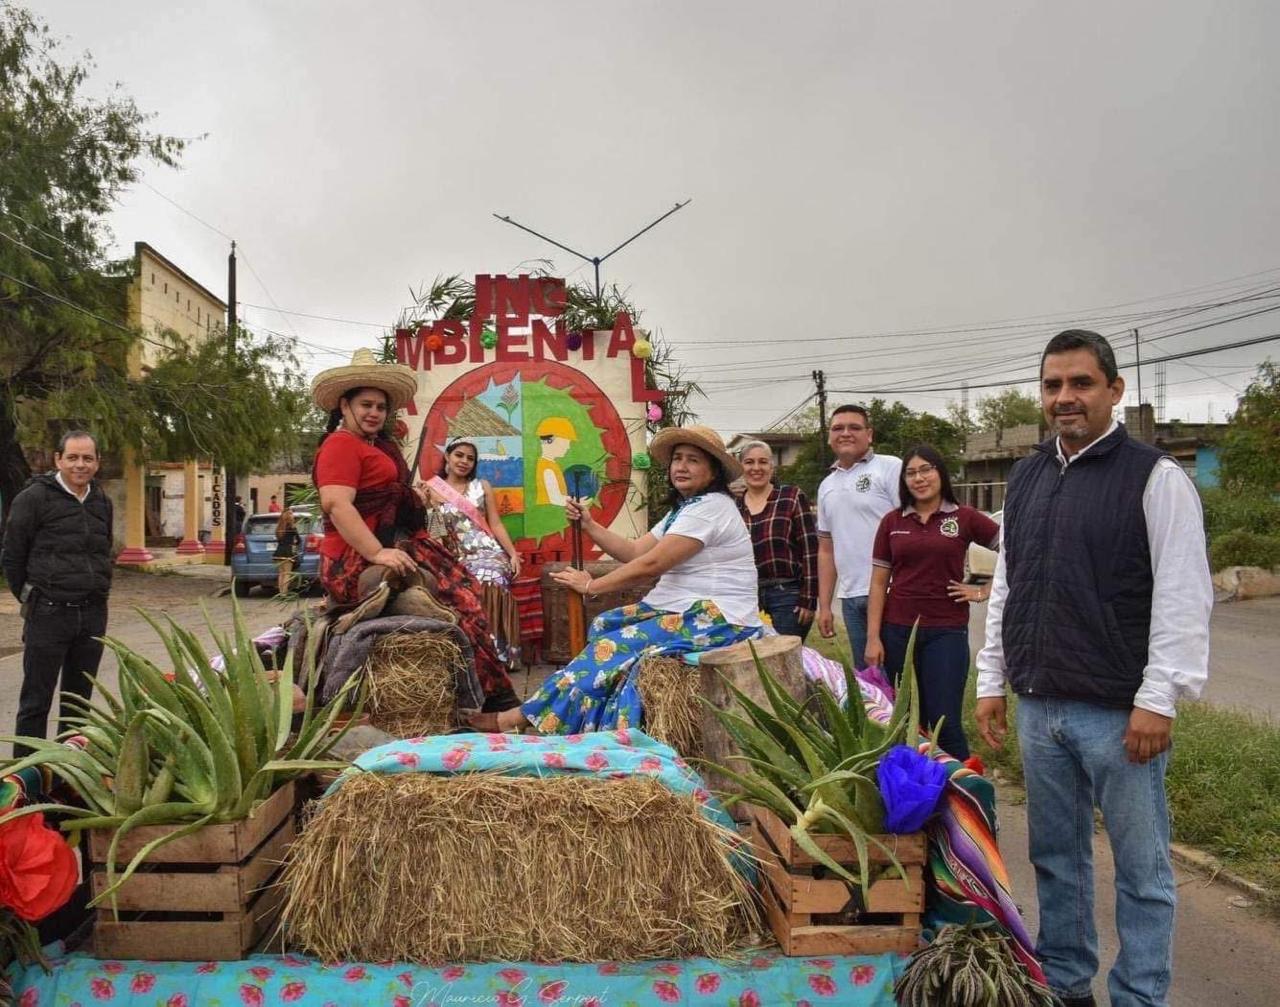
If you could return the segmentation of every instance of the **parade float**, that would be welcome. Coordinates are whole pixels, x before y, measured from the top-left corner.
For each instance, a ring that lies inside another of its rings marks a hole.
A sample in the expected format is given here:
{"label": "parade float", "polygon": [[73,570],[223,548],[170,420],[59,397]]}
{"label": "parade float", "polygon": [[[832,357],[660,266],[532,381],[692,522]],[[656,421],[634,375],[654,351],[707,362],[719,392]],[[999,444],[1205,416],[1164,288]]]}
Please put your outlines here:
{"label": "parade float", "polygon": [[[163,668],[116,643],[119,692],[100,690],[56,742],[33,742],[34,754],[10,763],[0,898],[10,909],[8,978],[20,1004],[432,1004],[677,1003],[890,1005],[898,989],[910,1003],[1041,1004],[1041,978],[995,845],[991,783],[918,737],[914,688],[897,699],[884,681],[852,673],[781,636],[676,660],[652,659],[639,672],[649,729],[556,737],[458,733],[458,713],[478,695],[468,641],[446,617],[387,615],[378,606],[249,638],[239,620],[210,657],[185,627],[158,625],[170,661]],[[575,539],[559,495],[590,498],[594,519],[630,537],[648,529],[648,434],[667,408],[653,368],[653,343],[626,312],[586,311],[554,277],[481,277],[419,301],[424,310],[395,333],[395,355],[419,373],[419,391],[400,432],[418,478],[438,470],[445,446],[460,436],[478,445],[479,473],[495,487],[502,520],[529,570],[519,597],[529,643],[571,647],[575,621],[563,593],[542,589],[547,566],[601,562]],[[380,741],[347,764],[332,754],[368,704]],[[970,982],[965,948],[985,962],[993,983]],[[67,901],[39,936],[29,926]],[[378,621],[392,631],[360,634]]]}

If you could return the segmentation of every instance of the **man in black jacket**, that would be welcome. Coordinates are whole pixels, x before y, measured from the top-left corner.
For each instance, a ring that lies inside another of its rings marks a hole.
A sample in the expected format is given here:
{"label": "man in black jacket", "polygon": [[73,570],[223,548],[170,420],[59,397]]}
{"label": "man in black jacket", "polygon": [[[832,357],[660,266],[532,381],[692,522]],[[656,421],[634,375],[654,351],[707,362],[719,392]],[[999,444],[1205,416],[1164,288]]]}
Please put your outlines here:
{"label": "man in black jacket", "polygon": [[[24,619],[23,677],[15,734],[45,738],[50,706],[61,673],[63,691],[88,698],[104,647],[99,638],[106,634],[108,594],[112,576],[111,550],[113,511],[111,501],[93,480],[100,466],[96,442],[86,431],[72,431],[63,436],[55,453],[56,473],[34,477],[12,502],[5,528],[0,564],[11,589],[21,602]],[[60,704],[60,718],[77,713],[65,703]],[[15,744],[15,757],[29,751]]]}

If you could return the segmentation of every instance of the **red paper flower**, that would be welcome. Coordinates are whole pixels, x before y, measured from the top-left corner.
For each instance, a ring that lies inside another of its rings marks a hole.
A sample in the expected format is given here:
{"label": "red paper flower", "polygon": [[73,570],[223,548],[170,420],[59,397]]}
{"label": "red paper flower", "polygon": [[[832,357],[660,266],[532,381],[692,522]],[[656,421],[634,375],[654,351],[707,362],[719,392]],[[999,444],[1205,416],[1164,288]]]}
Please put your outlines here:
{"label": "red paper flower", "polygon": [[867,985],[873,981],[876,975],[876,970],[874,966],[870,965],[858,965],[851,970],[850,979],[853,984],[859,986]]}
{"label": "red paper flower", "polygon": [[717,992],[720,986],[721,980],[719,974],[715,973],[706,973],[698,976],[695,982],[695,988],[698,993],[702,995],[708,995]]}
{"label": "red paper flower", "polygon": [[91,994],[95,999],[104,1001],[114,999],[115,995],[115,991],[113,983],[108,980],[94,977],[90,981],[90,988]]}
{"label": "red paper flower", "polygon": [[260,983],[265,983],[273,974],[272,968],[261,966],[256,966],[248,969],[249,974],[253,977]]}
{"label": "red paper flower", "polygon": [[305,983],[300,981],[292,981],[285,984],[280,995],[283,1002],[295,1002],[301,999],[306,994],[307,988]]}
{"label": "red paper flower", "polygon": [[657,995],[658,999],[665,1003],[675,1003],[680,1001],[680,993],[678,987],[666,980],[658,980],[653,983],[653,991]]}
{"label": "red paper flower", "polygon": [[174,993],[166,1002],[166,1007],[188,1007],[188,999],[185,993]]}
{"label": "red paper flower", "polygon": [[441,972],[441,977],[447,981],[454,981],[465,975],[465,970],[462,966],[446,966]]}
{"label": "red paper flower", "polygon": [[29,987],[22,994],[18,1001],[19,1007],[39,1007],[39,993],[37,989],[33,987]]}
{"label": "red paper flower", "polygon": [[567,984],[562,980],[544,983],[539,990],[538,995],[539,1001],[544,1004],[553,1004],[558,1001],[561,997]]}
{"label": "red paper flower", "polygon": [[740,995],[739,1000],[739,1007],[760,1007],[760,1000],[758,994],[753,990],[747,990]]}
{"label": "red paper flower", "polygon": [[513,985],[519,983],[525,978],[525,974],[522,970],[514,968],[507,968],[499,971],[498,974],[501,979]]}
{"label": "red paper flower", "polygon": [[0,903],[12,909],[19,918],[29,922],[41,920],[66,903],[76,886],[78,873],[75,855],[59,833],[45,826],[42,814],[38,813],[11,820],[0,827]]}
{"label": "red paper flower", "polygon": [[239,998],[242,1004],[246,1007],[262,1007],[264,1001],[262,989],[259,986],[251,984],[242,984],[239,988]]}

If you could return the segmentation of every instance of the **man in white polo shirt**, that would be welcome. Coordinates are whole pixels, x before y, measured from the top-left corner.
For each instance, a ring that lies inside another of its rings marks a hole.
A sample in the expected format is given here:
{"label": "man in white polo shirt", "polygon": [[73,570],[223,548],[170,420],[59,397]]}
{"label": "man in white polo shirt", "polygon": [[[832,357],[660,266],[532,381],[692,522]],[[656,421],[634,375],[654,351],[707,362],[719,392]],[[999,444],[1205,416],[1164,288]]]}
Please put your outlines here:
{"label": "man in white polo shirt", "polygon": [[834,636],[833,595],[840,600],[841,612],[849,637],[854,667],[863,668],[866,643],[867,596],[869,589],[873,540],[883,515],[899,505],[899,483],[902,464],[900,458],[876,454],[872,449],[874,432],[866,409],[858,405],[837,406],[830,419],[828,442],[837,459],[818,489],[818,565],[819,583],[817,624],[822,637]]}

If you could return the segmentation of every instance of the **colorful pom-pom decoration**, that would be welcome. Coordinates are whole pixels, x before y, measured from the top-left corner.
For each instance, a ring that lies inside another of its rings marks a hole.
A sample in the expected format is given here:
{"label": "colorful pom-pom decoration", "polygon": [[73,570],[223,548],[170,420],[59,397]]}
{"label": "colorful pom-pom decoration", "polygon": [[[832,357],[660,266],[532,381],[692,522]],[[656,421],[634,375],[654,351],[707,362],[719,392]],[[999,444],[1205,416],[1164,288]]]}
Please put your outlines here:
{"label": "colorful pom-pom decoration", "polygon": [[580,330],[569,331],[566,340],[566,345],[569,350],[575,352],[581,348],[583,344],[583,334]]}
{"label": "colorful pom-pom decoration", "polygon": [[444,344],[443,338],[438,333],[433,333],[427,337],[425,344],[428,351],[436,352],[443,348]]}
{"label": "colorful pom-pom decoration", "polygon": [[637,452],[632,455],[632,468],[642,471],[650,469],[652,465],[652,460],[650,456],[647,452]]}
{"label": "colorful pom-pom decoration", "polygon": [[497,345],[497,335],[493,330],[485,329],[481,335],[481,343],[484,348],[491,349]]}
{"label": "colorful pom-pom decoration", "polygon": [[657,422],[661,420],[664,414],[661,406],[655,403],[650,403],[646,411],[647,420],[651,422]]}
{"label": "colorful pom-pom decoration", "polygon": [[651,358],[652,354],[652,345],[647,339],[637,339],[632,347],[632,352],[635,357],[644,360]]}

